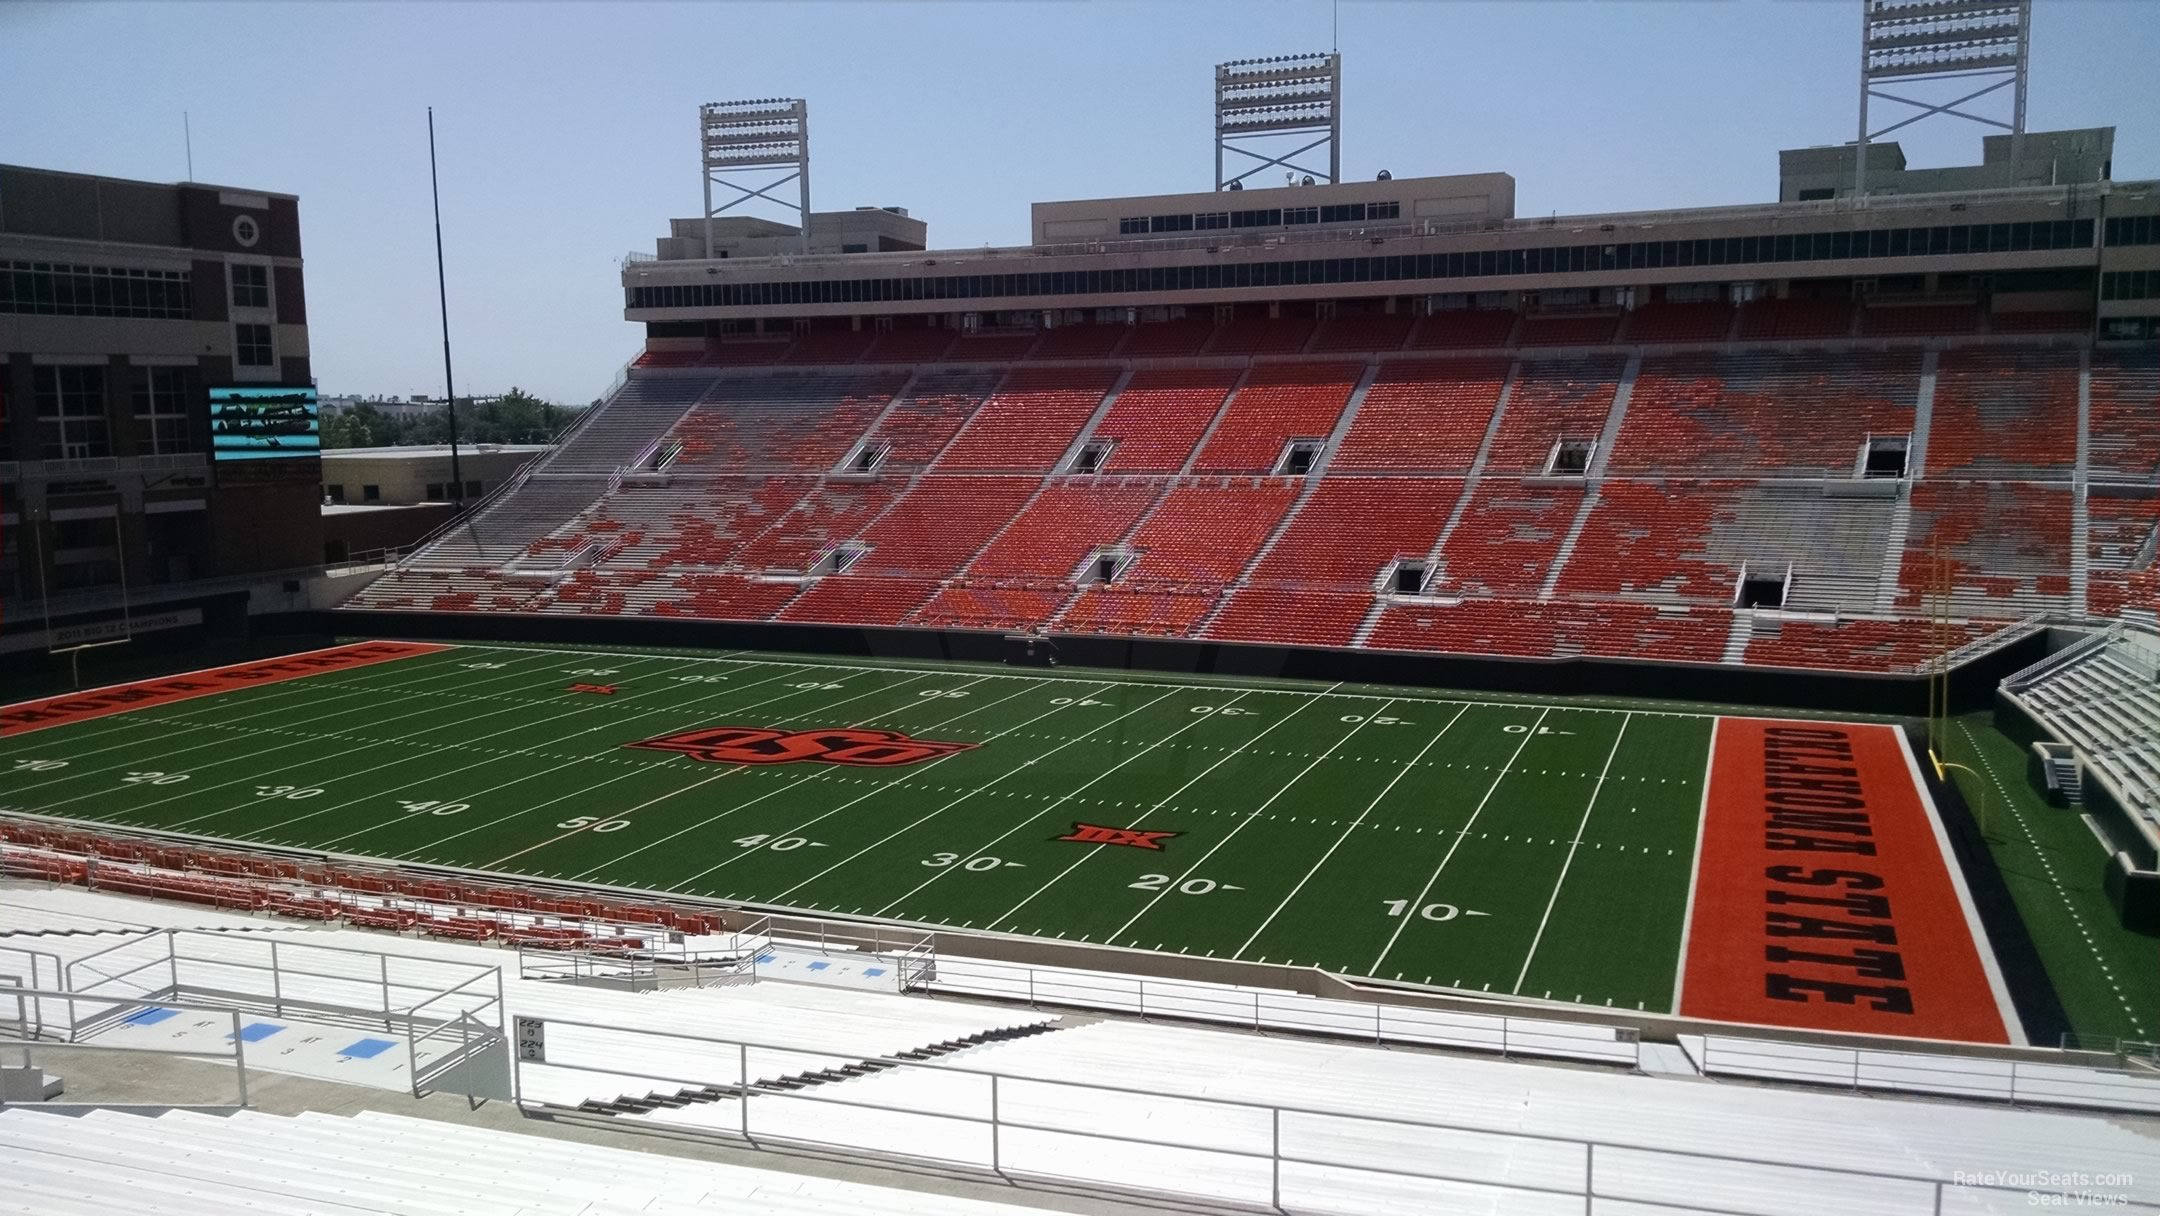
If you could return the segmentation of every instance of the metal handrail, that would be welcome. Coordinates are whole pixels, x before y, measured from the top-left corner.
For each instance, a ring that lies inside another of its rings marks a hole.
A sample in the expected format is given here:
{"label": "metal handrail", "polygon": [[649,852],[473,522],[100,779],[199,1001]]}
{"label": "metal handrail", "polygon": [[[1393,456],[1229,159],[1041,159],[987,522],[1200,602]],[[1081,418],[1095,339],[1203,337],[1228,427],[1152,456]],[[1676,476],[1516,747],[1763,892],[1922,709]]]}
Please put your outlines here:
{"label": "metal handrail", "polygon": [[[1740,1166],[1769,1167],[1838,1179],[1911,1184],[1927,1188],[1938,1215],[1948,1188],[2048,1196],[2061,1192],[1830,1166],[1608,1140],[1498,1129],[1448,1121],[1393,1117],[1171,1092],[1137,1087],[1022,1076],[960,1065],[875,1056],[890,1069],[912,1069],[982,1077],[988,1082],[988,1117],[826,1096],[809,1088],[763,1093],[753,1088],[747,1062],[749,1048],[804,1055],[805,1048],[729,1038],[678,1034],[566,1019],[532,1019],[546,1025],[608,1031],[615,1034],[736,1048],[738,1062],[739,1138],[750,1139],[752,1096],[897,1112],[983,1125],[991,1128],[992,1170],[1005,1176],[1000,1133],[1006,1129],[1059,1134],[1270,1161],[1274,1203],[1279,1208],[1284,1163],[1583,1198],[1588,1204],[1599,1198],[1626,1201],[1629,1196],[1597,1194],[1595,1160],[1599,1149]],[[1583,1149],[1582,1189],[1448,1176],[1361,1161],[1287,1156],[1282,1152],[1281,1123],[1284,1115],[1345,1121],[1368,1126],[1454,1132]],[[1265,1113],[1271,1130],[1268,1151],[1189,1141],[1169,1141],[1159,1134],[1142,1136],[1018,1121],[1001,1116],[998,1099],[1000,1084],[1053,1087]],[[639,1070],[637,1078],[696,1088],[715,1084],[714,1077],[673,1076]],[[527,1062],[512,1055],[518,1104],[567,1109],[559,1104],[525,1098],[520,1071]],[[624,1075],[618,1067],[569,1064],[551,1058],[537,1062],[547,1067]],[[1660,1201],[1665,1206],[1728,1216],[1747,1216],[1735,1210]],[[2160,1205],[2124,1199],[2117,1207],[2160,1213]],[[722,1129],[683,1125],[680,1131],[727,1136]],[[798,1141],[847,1148],[835,1141]]]}
{"label": "metal handrail", "polygon": [[[153,1047],[91,1043],[76,1041],[60,1042],[27,1038],[16,1040],[0,1040],[0,1051],[19,1047],[26,1067],[32,1062],[32,1050],[80,1049],[127,1052],[146,1054],[220,1058],[200,1047]],[[239,1011],[174,1002],[159,997],[158,1004],[179,1011],[228,1014],[232,1028],[229,1039],[237,1076],[238,1106],[247,1107],[247,1070],[242,1015]],[[72,991],[32,988],[0,983],[0,994],[12,995],[19,1004],[26,997],[35,1005],[44,1000],[65,1001],[69,1007],[68,1020],[74,1024],[73,1004],[86,1000],[102,1004],[112,1003],[104,999],[88,997]],[[0,1100],[0,1109],[9,1104]]]}
{"label": "metal handrail", "polygon": [[[1809,1047],[1814,1057],[1746,1050],[1748,1045],[1785,1047],[1790,1045],[1728,1036],[1704,1036],[1701,1066],[1705,1074],[1717,1070],[1713,1059],[1721,1046],[1728,1058],[1727,1073],[1757,1077],[1769,1074],[1782,1081],[1838,1085],[1858,1091],[1868,1089],[1951,1095],[1962,1098],[1997,1100],[2014,1105],[2022,1102],[2147,1113],[2160,1112],[2160,1081],[2125,1070],[2072,1063],[2046,1063],[2013,1059],[1993,1062],[2007,1067],[2007,1075],[1929,1067],[1927,1054],[1883,1049]],[[2082,1068],[2149,1094],[2142,1102],[2119,1105],[2067,1100],[2060,1092],[2040,1093],[2019,1089],[2020,1080],[2030,1078],[2034,1069]],[[1900,1086],[1890,1076],[1899,1073],[1916,1083]],[[1748,1067],[1749,1062],[1770,1061],[1772,1068]],[[1824,1052],[1842,1055],[1844,1059],[1822,1059]],[[1817,1066],[1840,1065],[1836,1074]],[[2007,1079],[2007,1085],[1975,1083]]]}

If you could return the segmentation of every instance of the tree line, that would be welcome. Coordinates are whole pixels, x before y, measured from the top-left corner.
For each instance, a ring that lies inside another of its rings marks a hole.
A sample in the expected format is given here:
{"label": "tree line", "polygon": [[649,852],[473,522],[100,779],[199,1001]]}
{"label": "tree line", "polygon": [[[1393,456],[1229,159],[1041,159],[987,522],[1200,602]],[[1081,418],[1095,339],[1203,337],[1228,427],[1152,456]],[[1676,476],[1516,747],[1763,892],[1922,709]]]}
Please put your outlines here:
{"label": "tree line", "polygon": [[[579,411],[538,398],[514,386],[499,399],[478,403],[466,398],[457,400],[458,439],[461,445],[486,443],[519,444],[547,443],[576,417]],[[365,401],[348,410],[321,416],[321,442],[324,449],[445,444],[450,441],[448,412],[440,408],[425,412],[388,413]]]}

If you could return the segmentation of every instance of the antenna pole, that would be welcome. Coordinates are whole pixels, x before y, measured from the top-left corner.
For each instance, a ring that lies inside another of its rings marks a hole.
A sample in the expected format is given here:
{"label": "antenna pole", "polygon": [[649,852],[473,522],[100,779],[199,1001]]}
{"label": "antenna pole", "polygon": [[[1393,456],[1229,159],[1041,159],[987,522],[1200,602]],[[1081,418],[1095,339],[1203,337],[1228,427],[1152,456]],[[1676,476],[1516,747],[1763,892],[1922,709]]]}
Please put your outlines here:
{"label": "antenna pole", "polygon": [[184,139],[186,148],[187,180],[191,183],[194,179],[192,160],[192,150],[191,127],[189,113],[183,110],[183,119]]}
{"label": "antenna pole", "polygon": [[433,117],[431,105],[428,112],[431,189],[434,213],[436,255],[438,266],[438,290],[442,329],[451,471],[450,499],[454,505],[454,512],[461,513],[465,509],[464,486],[459,463],[450,339],[448,328],[446,284],[442,240]]}

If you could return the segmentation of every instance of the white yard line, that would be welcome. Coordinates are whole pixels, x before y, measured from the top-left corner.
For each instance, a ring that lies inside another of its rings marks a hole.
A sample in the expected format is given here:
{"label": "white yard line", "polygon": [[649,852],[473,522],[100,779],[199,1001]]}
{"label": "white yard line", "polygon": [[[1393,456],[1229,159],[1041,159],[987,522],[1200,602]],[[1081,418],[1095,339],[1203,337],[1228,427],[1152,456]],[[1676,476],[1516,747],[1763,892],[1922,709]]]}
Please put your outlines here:
{"label": "white yard line", "polygon": [[[417,686],[459,671],[447,662],[456,657],[454,648],[415,657],[277,681],[273,684],[237,687],[209,696],[128,710],[83,723],[78,730],[68,730],[64,737],[69,742],[95,741],[124,733],[129,729],[155,724],[186,724],[193,718],[215,714],[233,704],[226,699],[230,693],[254,691],[261,694],[246,703],[258,707],[263,701],[316,691],[326,687],[338,690],[328,696],[342,696],[344,691],[389,692]],[[132,684],[185,679],[217,667],[128,682]],[[384,675],[414,677],[379,685],[368,682],[369,678]],[[1,742],[11,744],[28,740],[29,733],[6,736]],[[320,681],[319,675],[346,675],[349,680]],[[169,714],[153,713],[161,708],[177,711]],[[282,707],[273,705],[266,712],[275,712]],[[415,670],[425,670],[425,675],[414,676]],[[78,755],[97,754],[89,750]]]}
{"label": "white yard line", "polygon": [[[363,695],[381,697],[439,679],[454,678],[462,674],[472,678],[460,668],[436,672],[407,683],[357,688],[342,684],[335,686],[341,691],[329,692],[307,706],[312,709],[332,701]],[[177,731],[198,731],[233,726],[256,719],[290,712],[292,706],[276,705],[216,721],[177,723]],[[149,762],[139,756],[135,759],[51,778],[21,788],[25,791],[55,784],[77,776],[110,772]],[[147,743],[140,735],[105,746],[67,755],[70,764],[84,758],[126,748],[143,749]],[[162,763],[169,757],[231,743],[229,737],[218,736],[196,746],[158,751],[156,759]],[[287,725],[302,725],[341,718],[354,712],[355,706],[346,706],[300,718]],[[529,667],[480,678],[478,683],[487,684],[530,674]],[[442,704],[433,704],[402,714],[373,721],[386,722],[445,708]],[[135,719],[134,725],[175,726],[176,719],[146,717]],[[191,712],[214,716],[219,707],[213,704]],[[213,703],[221,699],[214,696],[201,699]],[[115,717],[128,718],[133,715],[122,714]],[[109,737],[102,732],[96,738]]]}
{"label": "white yard line", "polygon": [[1702,793],[1692,860],[1690,865],[1688,893],[1683,918],[1671,1005],[1668,1012],[1676,1016],[1680,1015],[1687,967],[1689,941],[1700,880],[1702,855],[1717,747],[1718,727],[1721,719],[1713,719],[1702,779]]}
{"label": "white yard line", "polygon": [[[575,877],[580,880],[613,868],[633,856],[687,834],[698,832],[723,819],[771,798],[792,792],[802,786],[831,775],[829,771],[819,771],[795,778],[757,796],[719,811],[709,817],[645,844],[638,846],[578,873]],[[921,728],[926,731],[937,730],[970,714],[986,710],[1032,690],[1023,688],[1005,696]],[[861,726],[878,719],[872,718],[851,725]]]}
{"label": "white yard line", "polygon": [[[1271,686],[1259,680],[1243,683],[1216,683],[1200,680],[1133,679],[1095,680],[1080,676],[1042,676],[994,673],[993,678],[1032,680],[1047,683],[1103,683],[1122,686],[1192,688],[1232,692],[1241,691],[1302,696],[1454,706],[1466,704],[1532,710],[1555,708],[1555,703],[1534,703],[1489,699],[1466,700],[1441,696],[1427,696],[1405,691],[1392,694],[1340,692],[1340,683],[1323,692],[1288,686]],[[1721,710],[1696,711],[1655,708],[1663,703],[1647,698],[1601,698],[1602,704],[1567,704],[1563,707],[1585,713],[1643,713],[1674,717],[1709,718],[1720,716]],[[812,656],[796,656],[785,661],[801,661],[806,666],[846,671],[875,672],[920,672],[924,674],[951,675],[962,669],[922,669],[896,665],[872,666],[825,662]],[[597,650],[568,650],[550,652],[621,658],[648,657],[629,652]],[[1634,711],[1616,707],[1615,703],[1624,701],[1645,707]],[[476,647],[516,653],[524,650],[519,647]],[[704,658],[700,661],[750,662],[755,660]],[[1791,720],[1830,721],[1818,716]]]}
{"label": "white yard line", "polygon": [[1454,840],[1415,900],[1405,908],[1405,913],[1380,954],[1366,971],[1367,975],[1382,975],[1381,967],[1410,921],[1425,904],[1426,898],[1484,810],[1504,781],[1508,772],[1531,740],[1537,737],[1538,729],[1552,710],[1547,706],[1524,734],[1523,740],[1502,768],[1462,829],[1457,832]]}
{"label": "white yard line", "polygon": [[1542,916],[1512,991],[1519,995],[1545,931],[1590,819],[1632,717],[1630,714],[1622,723],[1574,834],[1561,871],[1554,883]]}
{"label": "white yard line", "polygon": [[[1308,700],[1280,717],[1272,724],[1229,751],[1153,805],[1129,823],[1127,828],[1137,828],[1151,815],[1171,804],[1188,789],[1242,753],[1249,747],[1317,702],[1317,697],[1308,694]],[[1088,850],[1063,870],[998,917],[984,922],[989,928],[1007,922],[1024,907],[1100,853],[1103,845]]]}
{"label": "white yard line", "polygon": [[[726,687],[686,701],[652,708],[624,716],[607,725],[631,722],[663,713],[686,711],[717,698],[759,687],[795,673],[784,669],[764,679]],[[578,756],[542,770],[527,773],[492,787],[443,799],[448,802],[470,802],[522,782],[534,779],[573,765],[590,763],[595,756]],[[477,822],[472,827],[434,839],[407,851],[407,855],[423,848],[434,848],[448,842],[553,804],[573,795],[563,795],[533,807]],[[324,848],[409,820],[397,819],[383,821],[322,842],[315,847]],[[671,757],[666,756],[590,787],[596,789],[624,776],[653,771],[664,766]],[[747,711],[800,694],[802,690],[794,690],[740,707],[732,708],[727,712]]]}
{"label": "white yard line", "polygon": [[[654,799],[637,807],[618,812],[609,812],[594,818],[594,822],[581,827],[567,830],[561,835],[486,864],[485,868],[493,869],[514,858],[590,830],[600,822],[627,817],[630,812],[664,799]],[[823,712],[865,697],[891,692],[915,682],[913,678],[876,687],[836,701],[822,703],[808,711],[782,720],[787,721]],[[744,771],[750,766],[737,764],[729,766],[718,776],[734,776]],[[710,783],[702,779],[685,788],[697,788]],[[766,704],[774,700],[780,700],[791,694],[784,694],[780,697],[771,698],[758,704]],[[670,757],[654,768],[661,767],[672,761],[674,757]],[[614,725],[614,723],[604,723],[602,727]],[[814,691],[809,689],[796,691]],[[669,707],[671,711],[678,707]],[[678,789],[675,793],[684,792]]]}
{"label": "white yard line", "polygon": [[[893,908],[977,857],[983,855],[985,851],[1049,815],[1086,790],[1183,733],[1210,720],[1211,715],[1194,715],[1190,721],[1120,760],[1084,783],[1072,788],[1048,806],[1025,819],[1017,822],[994,838],[977,846],[951,865],[935,871],[921,883],[877,909],[874,915],[883,916]],[[1233,705],[1247,694],[1240,693],[1230,699],[1226,706]]]}
{"label": "white yard line", "polygon": [[1238,823],[1171,883],[1165,885],[1136,913],[1117,929],[1104,936],[1105,944],[1111,944],[1147,914],[1167,894],[1192,876],[1217,852],[1237,836],[1242,830],[1260,817],[1291,788],[1360,732],[1393,703],[1392,699],[1382,705],[1379,712],[1368,715],[1316,757],[1258,807],[1241,818]]}
{"label": "white yard line", "polygon": [[[1027,771],[1043,760],[1169,698],[1171,690],[1161,695],[1052,748],[1029,757],[1013,768],[990,779],[939,807],[775,895],[770,902],[776,902],[804,886],[865,855],[1011,777]],[[856,799],[810,821],[813,824],[862,799]],[[1046,717],[1070,708],[1069,702],[1037,717]],[[1024,722],[992,736],[993,740],[1030,723]],[[917,768],[917,772],[924,771],[947,758],[941,757]],[[799,834],[808,824],[790,830],[788,834]],[[879,787],[877,793],[900,783],[895,782]]]}
{"label": "white yard line", "polygon": [[1234,953],[1233,957],[1241,957],[1323,867],[1342,844],[1347,841],[1403,778],[1413,771],[1429,752],[1467,711],[1468,706],[1464,706],[1416,753],[1358,815]]}
{"label": "white yard line", "polygon": [[[338,738],[337,729],[333,728],[321,734],[304,734],[294,740],[248,749],[230,735],[200,746],[224,746],[234,753],[227,760],[214,760],[204,767],[218,767],[226,764],[256,761],[272,753],[303,746],[319,747]],[[208,792],[238,785],[271,784],[277,776],[304,766],[289,765],[268,770],[253,769],[239,777],[203,786],[192,786],[164,797],[122,808],[127,815],[133,816],[158,806]],[[172,756],[200,748],[187,748],[177,752],[162,752],[115,766],[87,771],[81,775],[87,776],[126,769],[130,764],[169,763]],[[385,718],[362,719],[361,725],[373,726],[395,722],[426,713],[439,712],[444,706],[433,705]],[[469,723],[522,709],[532,709],[533,701],[519,701],[510,705],[466,718],[462,722]],[[105,788],[44,805],[43,810],[49,810],[88,798],[106,796],[111,790]],[[244,734],[286,732],[291,728],[269,727],[265,728],[240,728]],[[462,738],[459,743],[440,746],[421,754],[430,755],[478,740]],[[370,741],[367,745],[374,746],[405,741],[404,734]],[[221,810],[189,819],[173,826],[173,830],[227,811]],[[377,765],[328,780],[342,780],[387,766]],[[330,716],[340,718],[354,714],[349,708]],[[477,738],[491,738],[506,731],[498,731]],[[391,763],[399,763],[417,757],[403,757]],[[130,820],[113,819],[114,823],[127,824]],[[318,719],[302,719],[303,725]],[[242,809],[237,805],[226,810]]]}
{"label": "white yard line", "polygon": [[[279,830],[364,801],[384,798],[426,782],[441,781],[474,768],[549,749],[566,741],[611,726],[614,721],[604,721],[591,727],[555,736],[512,751],[496,753],[440,773],[433,773],[386,789],[370,790],[340,803],[312,808],[292,818],[253,829],[258,835]],[[325,779],[325,785],[346,781],[385,768],[413,763],[446,752],[465,749],[483,740],[518,731],[530,731],[540,725],[602,709],[606,702],[587,702],[531,722],[521,722],[478,737],[461,737],[455,741],[435,746],[412,756],[399,756],[357,771]],[[198,816],[173,826],[172,830],[242,810],[258,803],[254,800]]]}

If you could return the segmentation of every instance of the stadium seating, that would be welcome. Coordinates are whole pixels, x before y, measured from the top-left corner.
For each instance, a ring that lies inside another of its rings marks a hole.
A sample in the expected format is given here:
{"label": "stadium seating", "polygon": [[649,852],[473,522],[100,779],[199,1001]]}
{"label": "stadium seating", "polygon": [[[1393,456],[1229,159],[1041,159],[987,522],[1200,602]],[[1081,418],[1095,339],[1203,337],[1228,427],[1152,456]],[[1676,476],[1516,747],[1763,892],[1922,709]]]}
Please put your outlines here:
{"label": "stadium seating", "polygon": [[1827,352],[1805,355],[1753,351],[1645,356],[1635,381],[1625,426],[1609,456],[1609,474],[1700,474],[1745,473],[1773,476],[1853,476],[1859,468],[1864,443],[1872,436],[1904,438],[1911,434],[1922,360],[1917,352]]}
{"label": "stadium seating", "polygon": [[1767,298],[1749,302],[1740,308],[1737,337],[1744,341],[1761,340],[1812,340],[1841,338],[1850,334],[1855,317],[1850,301],[1825,299],[1787,299]]}
{"label": "stadium seating", "polygon": [[1460,493],[1461,483],[1454,479],[1341,477],[1323,480],[1205,632],[1211,638],[1337,646],[1349,645],[1370,607],[1386,566],[1398,559],[1422,559],[1430,552]]}
{"label": "stadium seating", "polygon": [[1314,323],[1311,319],[1286,317],[1271,319],[1240,319],[1218,327],[1212,337],[1203,349],[1206,354],[1220,355],[1293,354],[1301,351],[1313,334]]}
{"label": "stadium seating", "polygon": [[1320,323],[1306,349],[1307,353],[1352,353],[1393,351],[1403,346],[1415,320],[1408,312],[1391,313],[1366,313],[1343,316]]}
{"label": "stadium seating", "polygon": [[980,470],[1049,470],[1061,458],[1113,386],[1115,374],[1100,368],[1019,368],[1011,372],[956,437],[934,467],[941,472]]}
{"label": "stadium seating", "polygon": [[914,470],[928,464],[944,449],[998,383],[998,373],[975,371],[922,372],[882,419],[866,443],[872,449],[884,449],[883,467]]}
{"label": "stadium seating", "polygon": [[1501,359],[1404,359],[1385,363],[1367,390],[1354,423],[1330,462],[1331,470],[1420,471],[1454,473],[1469,472],[1508,375],[1509,361]]}
{"label": "stadium seating", "polygon": [[1611,343],[1622,317],[1618,312],[1580,314],[1566,313],[1544,314],[1528,314],[1523,317],[1515,335],[1515,344],[1526,347],[1603,345]]}
{"label": "stadium seating", "polygon": [[1154,369],[1137,371],[1119,392],[1111,408],[1091,434],[1091,439],[1115,443],[1103,470],[1118,473],[1174,472],[1182,469],[1240,377],[1236,369]]}
{"label": "stadium seating", "polygon": [[1920,614],[1931,614],[1946,596],[1955,616],[2015,617],[2068,607],[2072,495],[2068,486],[2012,482],[1922,482],[1912,489],[1912,518],[1901,576],[1898,607]]}
{"label": "stadium seating", "polygon": [[1520,364],[1485,466],[1489,472],[1524,474],[1545,473],[1556,443],[1562,439],[1594,441],[1600,438],[1615,398],[1624,362],[1611,356],[1582,359],[1524,360]]}
{"label": "stadium seating", "polygon": [[[1980,317],[1969,303],[1799,299],[1649,304],[1632,312],[1522,314],[1506,309],[1308,317],[1152,320],[967,334],[945,329],[815,330],[788,338],[730,338],[741,358],[724,373],[688,368],[664,350],[527,477],[350,601],[358,609],[630,614],[1109,633],[1434,649],[1435,613],[1512,654],[1602,654],[1599,627],[1631,637],[1642,653],[1795,666],[1909,669],[1943,639],[1907,628],[1942,588],[1973,638],[2038,611],[2160,609],[2154,534],[2160,467],[2160,361],[2148,351],[1988,336],[2061,327],[2043,315]],[[1434,562],[1417,604],[1375,594],[1379,574],[1398,557]],[[1742,571],[1783,585],[1782,613],[1731,613]],[[1618,343],[1641,349],[1624,415],[1614,413],[1628,352],[1570,355],[1559,347]],[[1090,552],[1113,547],[1132,555],[1110,584],[1089,583],[1077,567]],[[1305,476],[1278,474],[1292,440],[1334,441]],[[2072,493],[2081,452],[2074,419],[2089,376],[2088,491]],[[1553,463],[1563,439],[1600,447]]]}
{"label": "stadium seating", "polygon": [[1434,594],[1532,598],[1538,593],[1584,498],[1583,486],[1564,484],[1531,484],[1512,479],[1486,479],[1474,488],[1457,525],[1440,551],[1440,564],[1429,588]]}
{"label": "stadium seating", "polygon": [[1404,345],[1411,350],[1467,349],[1485,349],[1505,347],[1517,324],[1518,314],[1511,310],[1475,310],[1471,311],[1434,312],[1420,319],[1412,329]]}
{"label": "stadium seating", "polygon": [[1938,366],[1926,465],[1929,476],[2065,476],[2077,460],[2077,405],[2080,356],[2076,350],[2048,348],[1962,348],[1943,351]]}
{"label": "stadium seating", "polygon": [[671,430],[667,438],[680,446],[664,467],[670,473],[766,470],[822,471],[839,463],[889,403],[905,379],[897,375],[855,376],[812,373],[723,380]]}
{"label": "stadium seating", "polygon": [[1330,435],[1364,369],[1356,364],[1269,364],[1255,367],[1234,395],[1193,465],[1195,472],[1267,472],[1277,468],[1291,439],[1325,439]]}
{"label": "stadium seating", "polygon": [[1706,343],[1721,342],[1730,331],[1734,318],[1734,310],[1723,302],[1674,304],[1662,303],[1648,305],[1631,313],[1624,327],[1622,340],[1629,343],[1653,344]]}
{"label": "stadium seating", "polygon": [[2160,479],[2160,351],[2149,348],[2134,350],[2101,350],[2093,354],[2090,381],[2090,428],[2088,466],[2097,478],[2153,482]]}

